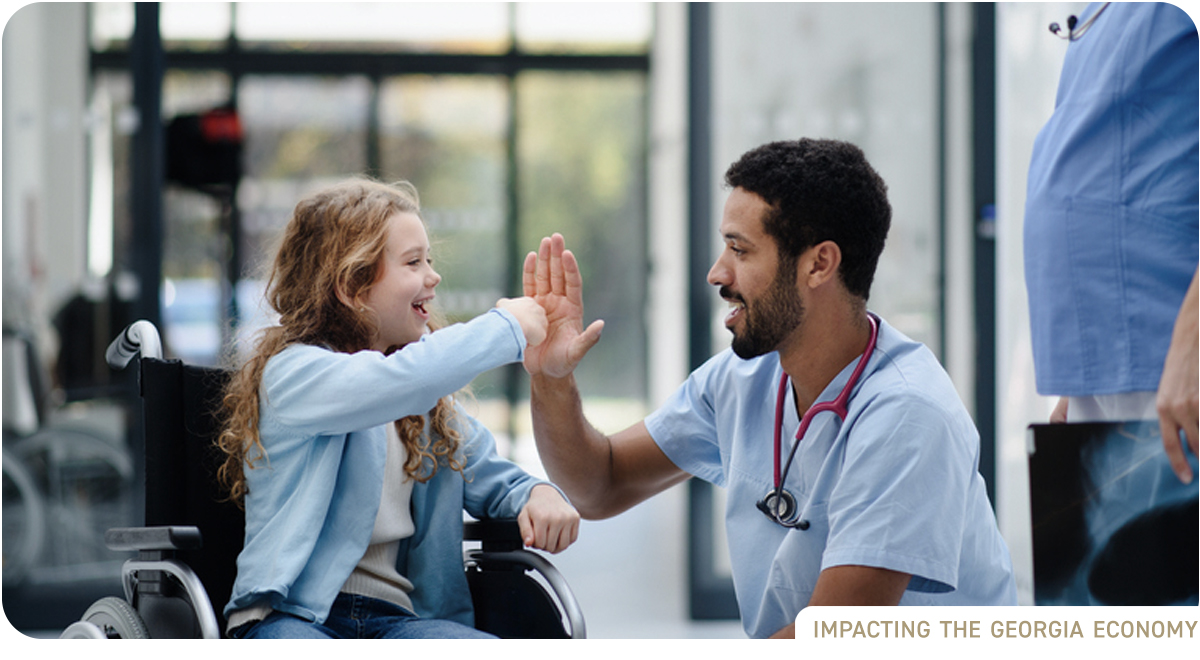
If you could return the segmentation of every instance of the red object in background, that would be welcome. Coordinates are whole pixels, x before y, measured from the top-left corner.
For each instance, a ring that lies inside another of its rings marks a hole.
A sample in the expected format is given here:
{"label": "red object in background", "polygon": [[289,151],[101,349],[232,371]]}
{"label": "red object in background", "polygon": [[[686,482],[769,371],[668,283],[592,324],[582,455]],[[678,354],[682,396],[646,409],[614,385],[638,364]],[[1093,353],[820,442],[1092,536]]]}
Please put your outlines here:
{"label": "red object in background", "polygon": [[238,114],[234,110],[222,109],[214,109],[203,114],[200,118],[202,133],[207,142],[224,142],[241,143],[243,138],[242,128]]}

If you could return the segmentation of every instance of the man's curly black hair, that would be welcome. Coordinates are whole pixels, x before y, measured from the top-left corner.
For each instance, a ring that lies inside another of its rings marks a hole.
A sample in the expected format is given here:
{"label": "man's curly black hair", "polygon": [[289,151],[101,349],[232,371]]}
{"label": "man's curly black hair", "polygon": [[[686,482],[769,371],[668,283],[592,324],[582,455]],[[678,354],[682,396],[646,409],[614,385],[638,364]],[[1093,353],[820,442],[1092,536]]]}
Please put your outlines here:
{"label": "man's curly black hair", "polygon": [[848,291],[864,300],[868,298],[879,256],[882,251],[890,225],[891,212],[886,185],[858,147],[842,141],[804,138],[799,140],[771,142],[749,151],[730,166],[725,175],[726,185],[759,195],[773,210],[763,219],[765,232],[776,240],[782,263],[793,263],[804,250],[826,240],[833,240],[842,251],[841,278]]}

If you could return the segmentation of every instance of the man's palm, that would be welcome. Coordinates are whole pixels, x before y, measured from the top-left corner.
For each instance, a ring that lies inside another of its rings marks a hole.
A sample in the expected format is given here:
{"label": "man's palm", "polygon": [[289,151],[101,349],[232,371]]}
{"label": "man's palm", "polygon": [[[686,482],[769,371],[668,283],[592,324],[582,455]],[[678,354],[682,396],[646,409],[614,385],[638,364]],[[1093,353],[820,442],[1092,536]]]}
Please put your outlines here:
{"label": "man's palm", "polygon": [[548,323],[547,337],[540,345],[526,349],[524,364],[529,374],[560,378],[569,375],[582,358],[598,340],[603,326],[603,321],[595,321],[584,331],[583,326],[582,280],[574,254],[565,249],[562,235],[555,234],[543,239],[538,253],[528,254],[524,265],[523,282],[524,294],[536,299],[545,311]]}

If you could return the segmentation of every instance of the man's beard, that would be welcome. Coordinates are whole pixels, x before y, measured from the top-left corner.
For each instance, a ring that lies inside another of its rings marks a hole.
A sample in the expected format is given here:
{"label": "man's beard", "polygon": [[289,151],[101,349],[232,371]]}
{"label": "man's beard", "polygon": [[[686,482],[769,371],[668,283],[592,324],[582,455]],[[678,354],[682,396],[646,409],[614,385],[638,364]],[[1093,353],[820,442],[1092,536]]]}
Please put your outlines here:
{"label": "man's beard", "polygon": [[731,328],[734,335],[731,346],[735,354],[741,359],[750,359],[776,350],[785,337],[800,325],[805,311],[801,300],[795,289],[794,279],[795,267],[787,268],[782,263],[768,290],[760,300],[751,303],[722,286],[721,296],[741,301],[745,306],[743,314],[741,332]]}

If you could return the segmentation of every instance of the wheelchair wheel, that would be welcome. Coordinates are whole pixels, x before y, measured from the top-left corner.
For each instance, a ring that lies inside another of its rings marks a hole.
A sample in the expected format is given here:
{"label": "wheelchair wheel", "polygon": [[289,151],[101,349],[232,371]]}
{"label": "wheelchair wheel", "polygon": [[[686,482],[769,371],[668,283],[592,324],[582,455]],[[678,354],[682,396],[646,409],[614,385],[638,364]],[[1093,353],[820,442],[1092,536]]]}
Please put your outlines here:
{"label": "wheelchair wheel", "polygon": [[69,570],[68,567],[112,562],[113,557],[101,540],[108,528],[128,526],[133,516],[134,466],[128,451],[99,435],[70,428],[47,427],[12,444],[7,453],[14,455],[35,479],[46,503],[47,536],[44,555],[38,557],[38,567],[50,570]]}
{"label": "wheelchair wheel", "polygon": [[94,603],[84,614],[81,620],[98,626],[103,631],[109,639],[145,639],[150,637],[141,617],[133,607],[124,599],[110,596],[101,599]]}
{"label": "wheelchair wheel", "polygon": [[16,456],[5,450],[3,454],[3,586],[14,587],[21,583],[42,552],[46,534],[46,506],[42,496],[39,492],[34,478],[26,467]]}

